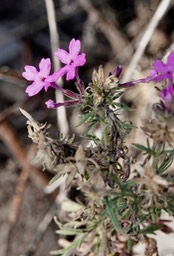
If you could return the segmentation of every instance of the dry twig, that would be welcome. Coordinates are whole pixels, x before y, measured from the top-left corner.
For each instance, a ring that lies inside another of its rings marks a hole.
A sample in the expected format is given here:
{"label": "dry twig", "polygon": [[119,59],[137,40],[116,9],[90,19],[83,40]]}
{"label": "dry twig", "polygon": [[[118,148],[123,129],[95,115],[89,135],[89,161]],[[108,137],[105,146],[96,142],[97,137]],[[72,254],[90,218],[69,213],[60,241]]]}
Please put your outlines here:
{"label": "dry twig", "polygon": [[[60,69],[60,63],[58,59],[59,58],[55,58],[54,53],[57,49],[59,46],[59,36],[56,21],[55,15],[54,4],[52,0],[45,0],[46,7],[47,11],[48,20],[50,33],[51,46],[52,56],[54,64],[54,68],[56,71],[59,67]],[[69,127],[66,115],[66,110],[64,106],[63,106],[57,109],[57,115],[58,123],[60,130],[63,134],[67,135],[69,130]],[[61,91],[56,91],[56,101],[59,102],[63,102],[64,100],[64,96]],[[61,85],[63,84],[62,79],[59,80],[59,85]]]}
{"label": "dry twig", "polygon": [[27,256],[34,255],[35,251],[36,252],[38,245],[42,238],[45,233],[45,232],[53,219],[53,218],[57,211],[57,196],[54,202],[49,209],[39,224],[34,234],[30,243],[29,243],[27,251],[23,255],[23,256]]}
{"label": "dry twig", "polygon": [[12,205],[11,210],[9,216],[9,224],[10,224],[8,237],[7,252],[7,256],[9,253],[11,240],[12,238],[12,234],[13,228],[17,221],[19,215],[20,209],[21,204],[23,199],[25,187],[26,187],[26,182],[29,176],[29,174],[31,170],[30,165],[29,165],[27,160],[27,156],[19,142],[19,139],[8,123],[4,121],[5,122],[1,122],[0,127],[0,137],[4,143],[9,149],[18,161],[22,169],[22,171],[18,180],[18,183],[16,187],[16,191],[12,201]]}
{"label": "dry twig", "polygon": [[125,49],[123,58],[125,58],[125,60],[128,60],[130,57],[132,53],[132,49],[130,44],[128,44],[128,43],[120,31],[110,22],[106,21],[102,15],[90,2],[90,1],[83,0],[79,0],[79,2],[81,6],[88,14],[93,23],[94,24],[98,26],[105,36],[110,44],[114,53],[116,55]]}
{"label": "dry twig", "polygon": [[129,81],[130,77],[131,79],[132,74],[136,68],[144,52],[146,47],[150,40],[154,32],[160,21],[170,6],[173,1],[171,0],[162,0],[157,9],[148,26],[142,38],[139,43],[138,47],[132,59],[129,64],[127,69],[123,77],[123,82]]}

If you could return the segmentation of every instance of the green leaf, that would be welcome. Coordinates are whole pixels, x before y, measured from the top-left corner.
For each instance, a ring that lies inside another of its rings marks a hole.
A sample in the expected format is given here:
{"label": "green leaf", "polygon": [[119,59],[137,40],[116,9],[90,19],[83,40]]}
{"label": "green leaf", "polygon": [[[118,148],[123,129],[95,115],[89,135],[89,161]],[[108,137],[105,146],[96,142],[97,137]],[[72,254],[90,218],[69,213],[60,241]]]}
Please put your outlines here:
{"label": "green leaf", "polygon": [[166,153],[164,154],[170,154],[174,155],[174,150],[165,150],[161,151],[162,154]]}
{"label": "green leaf", "polygon": [[131,110],[129,109],[131,108],[126,105],[122,103],[114,102],[114,105],[118,107],[119,108],[126,110]]}
{"label": "green leaf", "polygon": [[145,234],[155,234],[155,231],[160,230],[162,226],[162,224],[152,224],[140,230],[140,233]]}
{"label": "green leaf", "polygon": [[169,155],[171,156],[166,156],[166,157],[163,161],[161,165],[157,168],[157,173],[160,174],[164,172],[165,170],[169,168],[173,161],[173,155]]}
{"label": "green leaf", "polygon": [[122,213],[121,217],[122,215],[122,219],[126,217],[129,218],[127,217],[131,215],[131,210],[128,208],[126,208]]}
{"label": "green leaf", "polygon": [[127,207],[127,203],[126,199],[122,198],[121,196],[119,199],[118,197],[117,204],[117,209],[118,213],[122,216],[122,211]]}
{"label": "green leaf", "polygon": [[114,92],[111,94],[110,95],[110,96],[112,100],[113,101],[114,101],[122,96],[124,92],[116,92],[118,93]]}
{"label": "green leaf", "polygon": [[132,238],[129,237],[128,241],[127,242],[128,253],[131,253],[133,244]]}
{"label": "green leaf", "polygon": [[137,185],[137,181],[132,180],[128,180],[124,186],[125,187],[128,189],[132,188],[133,186]]}
{"label": "green leaf", "polygon": [[113,210],[113,206],[111,202],[108,198],[105,198],[104,201],[104,203],[106,206],[107,211],[113,225],[115,230],[120,233],[123,233],[123,231],[120,226],[119,220],[117,219],[116,215]]}
{"label": "green leaf", "polygon": [[154,155],[154,150],[153,150],[150,148],[148,148],[140,144],[137,144],[133,143],[133,145],[139,149],[147,154]]}
{"label": "green leaf", "polygon": [[93,117],[93,114],[90,110],[90,112],[86,114],[81,118],[80,123],[76,126],[78,127],[82,125],[82,124],[87,122],[87,121]]}
{"label": "green leaf", "polygon": [[92,121],[90,125],[88,125],[84,133],[86,134],[84,135],[87,135],[90,129],[96,124],[97,120],[93,120],[95,121]]}
{"label": "green leaf", "polygon": [[116,183],[119,187],[122,192],[124,186],[120,181],[120,180],[116,174],[111,174],[112,177]]}
{"label": "green leaf", "polygon": [[51,255],[58,255],[65,256],[69,256],[73,249],[74,249],[80,245],[82,243],[86,236],[86,234],[83,234],[78,237],[80,238],[75,238],[73,242],[67,247],[64,249],[62,249],[55,251],[50,252]]}
{"label": "green leaf", "polygon": [[53,177],[49,182],[49,186],[50,185],[57,180],[64,174],[61,173],[59,173],[54,176]]}

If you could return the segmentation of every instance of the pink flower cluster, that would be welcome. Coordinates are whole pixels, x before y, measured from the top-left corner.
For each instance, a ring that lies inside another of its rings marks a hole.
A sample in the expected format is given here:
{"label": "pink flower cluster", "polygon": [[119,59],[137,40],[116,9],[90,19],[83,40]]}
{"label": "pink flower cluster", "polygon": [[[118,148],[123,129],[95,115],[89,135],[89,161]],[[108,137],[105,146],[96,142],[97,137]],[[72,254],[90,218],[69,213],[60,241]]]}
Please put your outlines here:
{"label": "pink flower cluster", "polygon": [[[55,54],[58,59],[65,65],[61,68],[51,74],[50,75],[51,67],[51,61],[48,57],[47,59],[42,58],[39,64],[39,71],[33,66],[25,65],[25,72],[22,73],[22,75],[25,79],[32,82],[26,89],[26,93],[31,96],[38,94],[43,88],[46,92],[50,86],[61,91],[71,99],[65,102],[60,102],[56,103],[50,99],[45,103],[48,108],[56,108],[62,106],[70,106],[81,102],[84,95],[84,86],[79,77],[78,72],[78,68],[86,63],[86,57],[85,53],[80,53],[81,46],[81,42],[73,38],[69,44],[69,53],[63,49],[58,48]],[[168,57],[166,63],[160,60],[156,60],[152,65],[152,69],[147,77],[141,79],[125,82],[127,83],[119,83],[119,88],[125,88],[133,86],[138,83],[161,82],[164,80],[166,85],[160,94],[161,100],[159,104],[157,104],[161,112],[166,113],[170,113],[174,111],[174,52],[171,52]],[[56,83],[62,76],[66,75],[66,80],[76,79],[76,85],[79,93],[74,93],[73,91],[64,89]],[[122,71],[122,67],[118,66],[114,71],[115,77],[119,77]]]}
{"label": "pink flower cluster", "polygon": [[163,101],[164,106],[168,113],[171,113],[172,109],[174,106],[174,86],[170,84],[166,86],[161,92],[161,97]]}
{"label": "pink flower cluster", "polygon": [[120,84],[120,87],[125,88],[131,87],[139,83],[148,83],[152,81],[156,82],[160,82],[164,80],[166,80],[168,84],[173,84],[174,86],[174,52],[171,52],[168,57],[166,63],[160,60],[156,60],[152,65],[153,68],[150,72],[149,76],[146,77],[141,79],[135,80]]}
{"label": "pink flower cluster", "polygon": [[[46,92],[50,86],[56,89],[60,90],[67,96],[73,99],[65,103],[56,103],[50,99],[46,103],[47,107],[50,108],[58,107],[64,105],[68,106],[79,102],[81,98],[84,91],[83,87],[78,75],[78,67],[83,66],[86,62],[86,57],[85,53],[80,54],[81,42],[78,40],[72,39],[69,44],[69,53],[63,49],[58,48],[58,49],[55,53],[56,56],[65,66],[59,69],[52,74],[50,74],[51,68],[51,61],[48,57],[47,59],[42,58],[39,64],[39,71],[33,66],[25,65],[25,72],[22,73],[22,76],[27,80],[32,82],[26,89],[27,96],[33,96],[39,93],[43,88]],[[55,83],[63,76],[66,74],[66,80],[71,80],[76,78],[77,82],[77,88],[80,94],[73,93],[69,90],[65,90]]]}
{"label": "pink flower cluster", "polygon": [[155,74],[152,79],[155,82],[160,82],[164,80],[166,85],[164,89],[162,89],[160,93],[161,101],[158,105],[158,110],[164,114],[164,115],[169,116],[173,114],[174,108],[174,52],[171,52],[168,56],[166,63],[160,60],[156,60],[153,64],[153,70],[152,70],[154,73]]}

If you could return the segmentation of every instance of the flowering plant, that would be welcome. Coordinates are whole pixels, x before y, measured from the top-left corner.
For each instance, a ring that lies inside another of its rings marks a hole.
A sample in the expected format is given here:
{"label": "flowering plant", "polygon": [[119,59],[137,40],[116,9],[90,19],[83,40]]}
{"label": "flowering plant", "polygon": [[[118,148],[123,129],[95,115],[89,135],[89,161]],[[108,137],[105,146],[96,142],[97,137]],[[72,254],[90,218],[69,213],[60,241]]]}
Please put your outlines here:
{"label": "flowering plant", "polygon": [[[78,201],[65,200],[68,219],[66,223],[62,224],[56,220],[59,229],[57,233],[61,235],[70,235],[74,238],[62,249],[53,254],[66,255],[132,255],[135,246],[140,240],[146,243],[146,255],[151,255],[158,250],[153,238],[149,238],[147,234],[154,234],[157,229],[167,233],[172,231],[161,217],[163,211],[174,216],[174,205],[173,188],[174,184],[173,173],[168,171],[172,163],[174,154],[173,146],[174,142],[174,53],[170,53],[166,63],[156,60],[153,64],[152,69],[147,77],[121,84],[120,77],[122,69],[119,65],[108,77],[104,77],[104,71],[102,66],[92,72],[91,82],[86,85],[80,80],[78,68],[84,65],[86,61],[86,55],[80,52],[81,45],[79,40],[72,39],[69,45],[69,53],[62,49],[58,49],[55,54],[65,66],[54,72],[50,75],[51,64],[49,59],[42,59],[39,65],[39,72],[35,67],[26,66],[23,75],[28,81],[34,82],[26,88],[26,92],[29,96],[33,96],[40,92],[42,87],[46,92],[50,86],[62,92],[71,99],[64,102],[55,102],[51,99],[46,102],[47,108],[55,108],[63,106],[76,106],[83,114],[79,125],[86,124],[85,138],[94,142],[95,146],[82,147],[74,145],[72,140],[59,138],[55,140],[49,137],[46,125],[38,124],[29,114],[22,110],[23,114],[28,118],[28,128],[29,136],[38,146],[38,151],[35,160],[42,162],[45,168],[55,174],[51,182],[61,180],[63,176],[65,180],[65,189],[70,189],[72,185],[76,187],[80,194]],[[145,120],[142,128],[147,137],[147,144],[133,144],[142,156],[141,160],[134,169],[126,142],[127,137],[131,129],[137,129],[129,122],[119,117],[126,111],[130,111],[128,107],[120,101],[125,89],[140,83],[146,83],[148,88],[149,81],[158,84],[158,91],[159,101],[152,106],[153,115]],[[66,74],[66,80],[75,80],[78,93],[62,88],[56,83],[58,79]],[[101,138],[96,135],[92,129],[98,126],[102,131]]]}

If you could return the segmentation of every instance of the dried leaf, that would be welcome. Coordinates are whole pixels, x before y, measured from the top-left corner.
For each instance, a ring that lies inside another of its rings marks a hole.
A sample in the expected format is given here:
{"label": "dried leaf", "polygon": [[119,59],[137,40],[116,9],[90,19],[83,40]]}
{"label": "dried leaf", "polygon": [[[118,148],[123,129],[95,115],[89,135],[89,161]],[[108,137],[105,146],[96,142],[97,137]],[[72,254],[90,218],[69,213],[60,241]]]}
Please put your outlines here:
{"label": "dried leaf", "polygon": [[71,186],[76,174],[76,171],[72,171],[68,176],[65,183],[65,189],[67,189]]}
{"label": "dried leaf", "polygon": [[76,162],[80,162],[85,161],[85,153],[83,149],[82,145],[79,145],[79,146],[75,154],[75,160]]}
{"label": "dried leaf", "polygon": [[82,207],[81,205],[75,202],[68,199],[66,200],[64,200],[61,205],[61,207],[64,211],[69,212],[75,212],[79,211]]}

